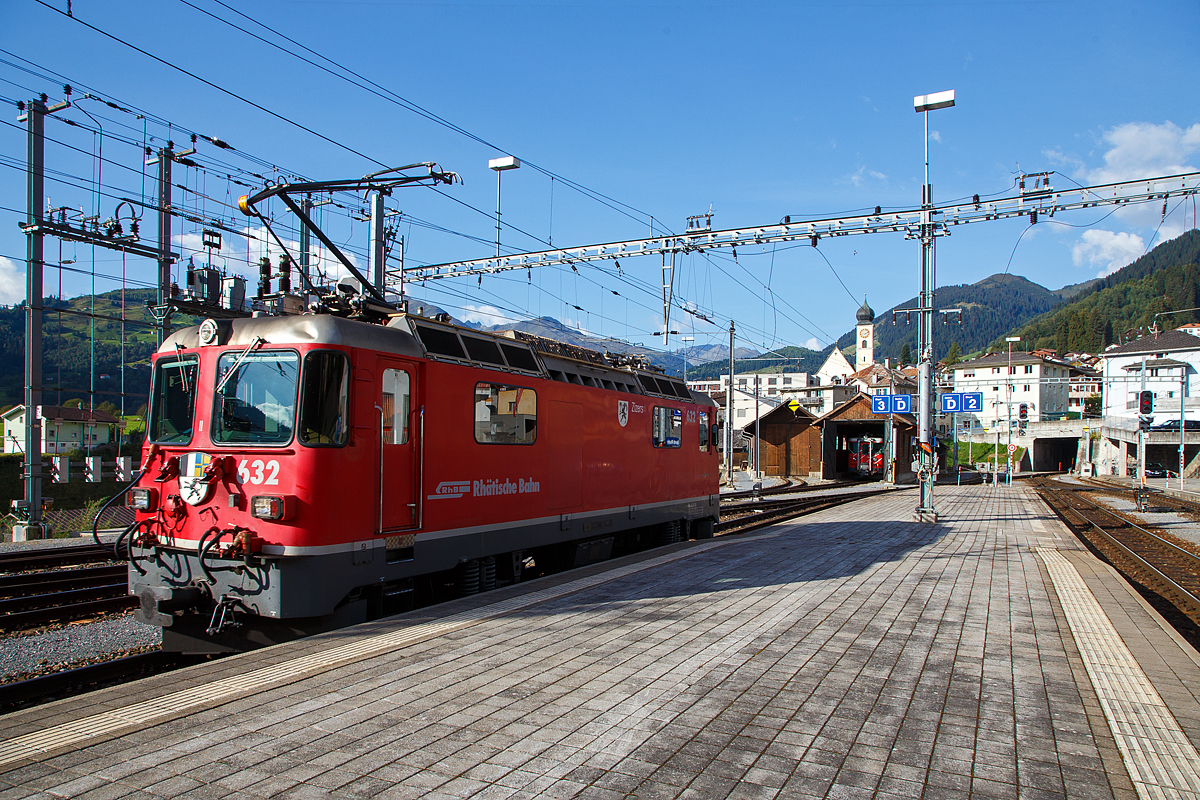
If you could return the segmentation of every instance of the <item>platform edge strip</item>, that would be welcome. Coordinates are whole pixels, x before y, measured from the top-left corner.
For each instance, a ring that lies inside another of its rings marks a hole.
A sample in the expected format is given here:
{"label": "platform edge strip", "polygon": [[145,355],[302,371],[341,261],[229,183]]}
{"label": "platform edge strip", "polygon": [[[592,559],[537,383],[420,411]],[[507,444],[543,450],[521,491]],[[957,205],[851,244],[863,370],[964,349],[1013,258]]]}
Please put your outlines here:
{"label": "platform edge strip", "polygon": [[1058,596],[1085,667],[1136,791],[1143,800],[1168,796],[1196,796],[1200,781],[1200,755],[1142,669],[1076,568],[1057,549],[1040,547],[1034,550],[1043,561]]}

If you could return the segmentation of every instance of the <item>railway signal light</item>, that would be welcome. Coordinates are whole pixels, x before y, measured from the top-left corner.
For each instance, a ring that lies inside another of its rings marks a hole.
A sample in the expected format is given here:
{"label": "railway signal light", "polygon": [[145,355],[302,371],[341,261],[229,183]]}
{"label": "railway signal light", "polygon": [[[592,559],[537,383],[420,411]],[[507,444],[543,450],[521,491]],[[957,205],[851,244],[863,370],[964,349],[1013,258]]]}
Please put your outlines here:
{"label": "railway signal light", "polygon": [[1145,432],[1149,432],[1151,428],[1152,419],[1146,418],[1139,418],[1139,430]]}
{"label": "railway signal light", "polygon": [[1149,390],[1144,390],[1139,393],[1139,414],[1146,415],[1153,413],[1154,407],[1154,393]]}
{"label": "railway signal light", "polygon": [[1022,427],[1028,420],[1029,415],[1028,412],[1028,404],[1024,403],[1020,403],[1018,409],[1018,419]]}

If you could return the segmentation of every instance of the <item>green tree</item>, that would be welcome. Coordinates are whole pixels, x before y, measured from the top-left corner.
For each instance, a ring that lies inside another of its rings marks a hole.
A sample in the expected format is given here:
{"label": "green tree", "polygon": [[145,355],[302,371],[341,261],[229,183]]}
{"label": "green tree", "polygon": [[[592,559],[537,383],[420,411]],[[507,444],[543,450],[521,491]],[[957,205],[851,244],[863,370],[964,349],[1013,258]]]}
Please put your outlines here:
{"label": "green tree", "polygon": [[948,365],[958,364],[961,359],[961,351],[957,342],[952,342],[945,358],[945,363]]}
{"label": "green tree", "polygon": [[911,363],[911,352],[907,341],[903,346],[900,356],[900,362],[902,366],[907,365]]}

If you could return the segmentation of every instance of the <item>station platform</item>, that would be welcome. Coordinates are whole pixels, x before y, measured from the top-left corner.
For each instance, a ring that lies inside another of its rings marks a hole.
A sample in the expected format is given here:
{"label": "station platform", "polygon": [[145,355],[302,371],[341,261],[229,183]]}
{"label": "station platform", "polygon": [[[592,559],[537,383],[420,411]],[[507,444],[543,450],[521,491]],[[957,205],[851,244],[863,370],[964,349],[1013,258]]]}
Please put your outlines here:
{"label": "station platform", "polygon": [[0,717],[0,797],[140,798],[162,797],[611,798],[1200,798],[1200,664],[1196,655],[1123,580],[1076,542],[1031,490],[1016,486],[938,487],[936,524],[912,522],[913,493],[890,493],[747,535],[686,543]]}

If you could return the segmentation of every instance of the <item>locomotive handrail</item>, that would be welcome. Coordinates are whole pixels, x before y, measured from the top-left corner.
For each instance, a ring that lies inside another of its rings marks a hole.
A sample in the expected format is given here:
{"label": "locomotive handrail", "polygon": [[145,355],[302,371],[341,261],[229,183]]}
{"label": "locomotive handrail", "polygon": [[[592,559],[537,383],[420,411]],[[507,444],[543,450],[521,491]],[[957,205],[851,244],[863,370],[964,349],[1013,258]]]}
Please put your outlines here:
{"label": "locomotive handrail", "polygon": [[383,523],[383,515],[384,493],[385,482],[383,477],[384,469],[384,456],[385,450],[383,438],[383,434],[385,423],[385,412],[382,406],[376,404],[374,407],[379,411],[379,460],[378,501],[376,535],[382,533],[384,528]]}

